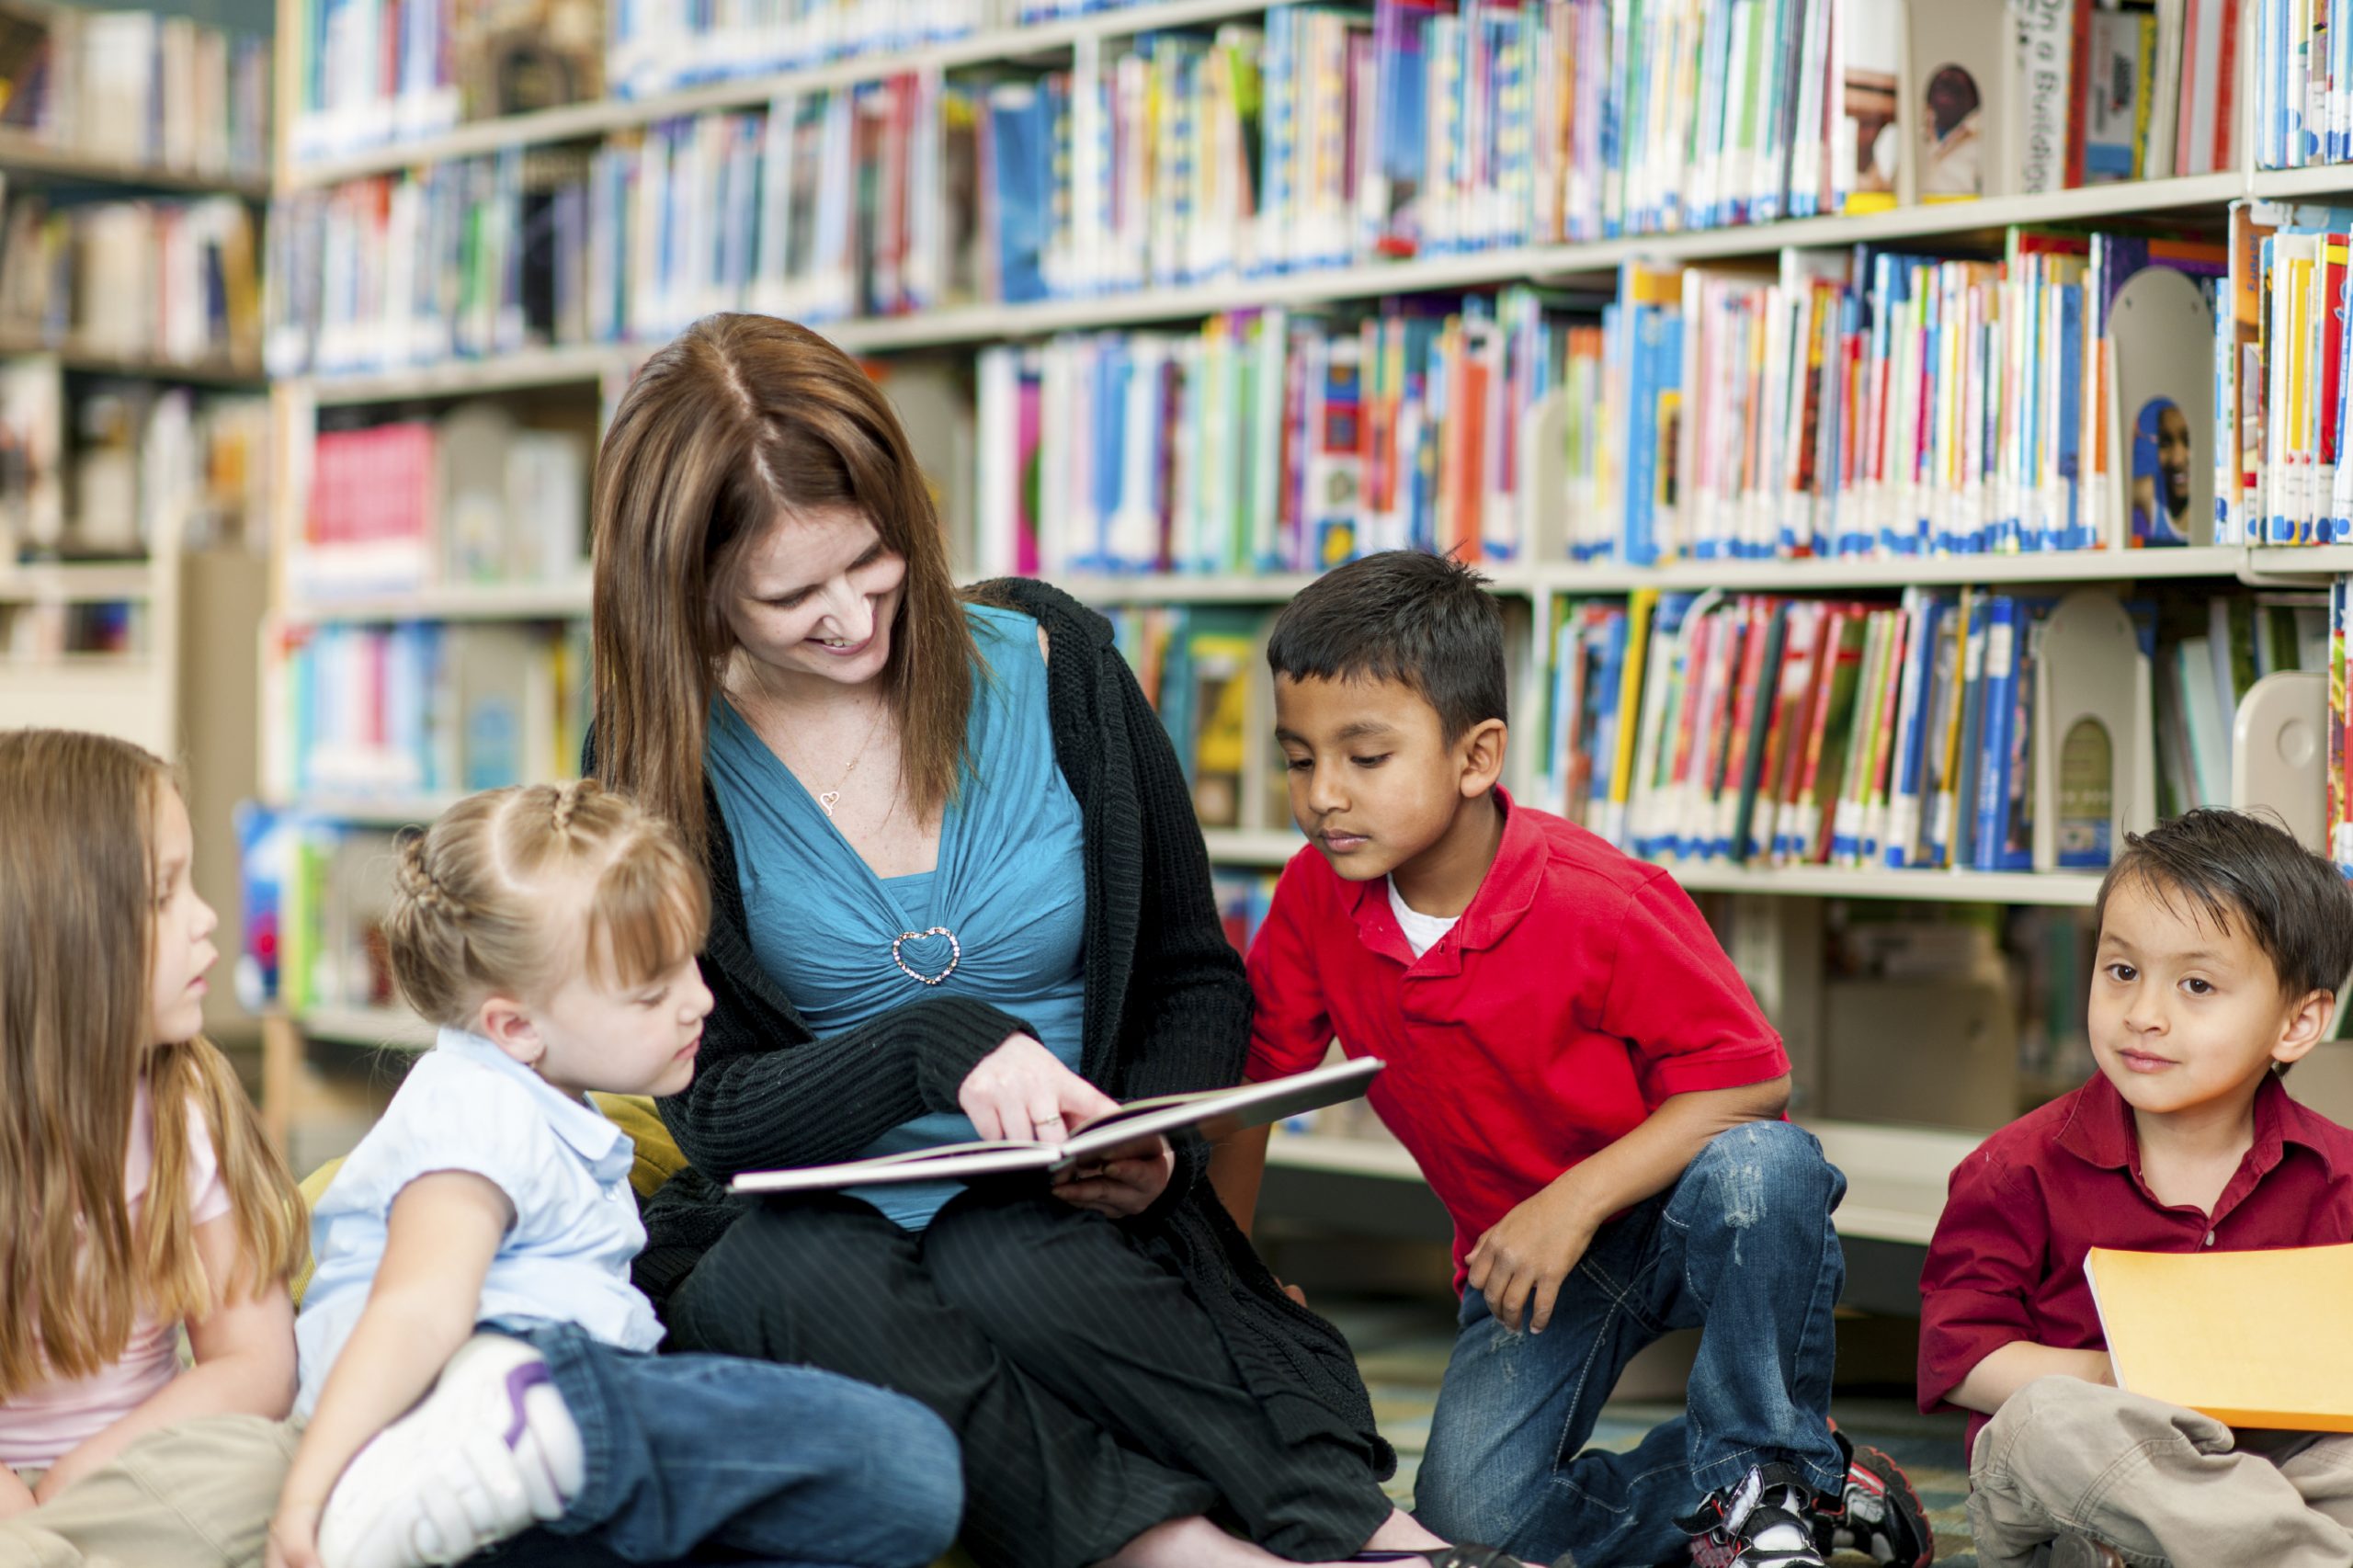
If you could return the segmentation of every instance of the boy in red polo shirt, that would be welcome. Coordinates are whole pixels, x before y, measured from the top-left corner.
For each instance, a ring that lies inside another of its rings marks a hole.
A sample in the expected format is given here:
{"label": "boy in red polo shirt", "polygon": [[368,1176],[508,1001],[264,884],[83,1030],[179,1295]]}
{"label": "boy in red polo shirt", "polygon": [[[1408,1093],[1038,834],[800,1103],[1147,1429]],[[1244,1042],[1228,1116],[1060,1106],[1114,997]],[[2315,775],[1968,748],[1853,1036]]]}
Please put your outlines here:
{"label": "boy in red polo shirt", "polygon": [[[1835,1540],[1907,1565],[1929,1562],[1934,1542],[1908,1485],[1881,1454],[1851,1455],[1826,1422],[1843,1258],[1829,1216],[1845,1185],[1809,1134],[1782,1120],[1790,1065],[1781,1045],[1689,900],[1668,875],[1502,791],[1506,699],[1501,617],[1474,573],[1438,556],[1393,551],[1339,567],[1302,591],[1277,619],[1268,649],[1294,817],[1312,843],[1288,865],[1248,961],[1256,1004],[1249,1075],[1277,1077],[1315,1065],[1331,1043],[1388,1062],[1368,1096],[1453,1216],[1461,1325],[1416,1483],[1416,1513],[1440,1535],[1495,1541],[1522,1558],[1645,1565],[1687,1557],[1712,1568],[1793,1568],[1819,1563]],[[1621,1369],[1645,1344],[1685,1326],[1703,1330],[1686,1416],[1660,1425],[1630,1453],[1581,1450]],[[1246,1227],[1264,1161],[1264,1137],[1226,1145],[1213,1167],[1222,1194]]]}
{"label": "boy in red polo shirt", "polygon": [[2333,866],[2271,824],[2234,812],[2201,809],[2129,840],[2098,893],[2098,950],[2088,1006],[2088,1037],[2099,1071],[2086,1085],[1998,1131],[1955,1171],[1924,1275],[1919,1396],[1925,1410],[1948,1403],[1972,1411],[1970,1516],[1982,1564],[2171,1562],[2340,1568],[2353,1562],[2353,1438],[2234,1431],[2211,1418],[2116,1389],[2083,1261],[2089,1246],[2167,1252],[2279,1248],[2353,1241],[2353,1134],[2290,1099],[2278,1075],[2323,1039],[2353,960],[2353,893]]}

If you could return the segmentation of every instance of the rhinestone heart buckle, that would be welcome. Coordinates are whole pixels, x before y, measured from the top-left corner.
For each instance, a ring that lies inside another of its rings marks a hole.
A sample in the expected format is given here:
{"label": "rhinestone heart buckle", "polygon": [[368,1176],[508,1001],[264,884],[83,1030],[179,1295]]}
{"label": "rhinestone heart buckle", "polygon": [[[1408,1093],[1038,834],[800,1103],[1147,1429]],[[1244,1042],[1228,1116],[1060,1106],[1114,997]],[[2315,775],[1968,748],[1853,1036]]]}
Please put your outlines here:
{"label": "rhinestone heart buckle", "polygon": [[[904,931],[892,940],[891,952],[893,963],[911,979],[927,986],[938,985],[953,973],[961,961],[961,945],[953,932],[948,927],[936,926],[926,929]],[[945,937],[950,945],[950,957],[947,965],[937,975],[926,975],[911,967],[901,955],[903,943],[928,937]]]}

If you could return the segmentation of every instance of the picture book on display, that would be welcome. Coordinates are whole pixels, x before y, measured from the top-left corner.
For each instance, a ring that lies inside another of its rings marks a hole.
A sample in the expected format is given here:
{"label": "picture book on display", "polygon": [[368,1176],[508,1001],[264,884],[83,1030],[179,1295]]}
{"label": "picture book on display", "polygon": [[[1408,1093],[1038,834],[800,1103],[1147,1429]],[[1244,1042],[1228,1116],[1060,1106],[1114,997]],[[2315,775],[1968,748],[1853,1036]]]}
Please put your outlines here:
{"label": "picture book on display", "polygon": [[1357,1097],[1385,1064],[1379,1059],[1364,1056],[1265,1083],[1153,1096],[1127,1103],[1059,1143],[1023,1140],[979,1141],[823,1166],[738,1173],[730,1185],[736,1193],[774,1193],[996,1176],[1032,1171],[1056,1175],[1092,1156],[1109,1154],[1142,1140],[1191,1128],[1212,1139]]}

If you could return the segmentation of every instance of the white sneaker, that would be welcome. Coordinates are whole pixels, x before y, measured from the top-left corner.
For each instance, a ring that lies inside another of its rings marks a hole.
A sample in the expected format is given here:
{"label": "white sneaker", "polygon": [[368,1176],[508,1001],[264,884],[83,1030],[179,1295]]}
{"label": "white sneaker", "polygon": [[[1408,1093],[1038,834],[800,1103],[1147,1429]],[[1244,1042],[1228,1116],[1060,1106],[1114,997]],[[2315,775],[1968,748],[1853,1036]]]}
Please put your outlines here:
{"label": "white sneaker", "polygon": [[441,1568],[560,1516],[585,1482],[581,1435],[535,1349],[518,1339],[486,1332],[473,1336],[452,1356],[430,1393],[359,1450],[332,1491],[322,1516],[318,1546],[324,1568]]}

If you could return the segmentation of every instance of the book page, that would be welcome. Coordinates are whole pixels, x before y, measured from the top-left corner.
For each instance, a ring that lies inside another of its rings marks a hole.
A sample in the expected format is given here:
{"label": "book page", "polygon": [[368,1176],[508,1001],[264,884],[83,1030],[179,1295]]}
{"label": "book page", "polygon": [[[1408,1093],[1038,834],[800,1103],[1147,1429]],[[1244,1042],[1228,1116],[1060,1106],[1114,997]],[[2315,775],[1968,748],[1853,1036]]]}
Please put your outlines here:
{"label": "book page", "polygon": [[970,1178],[1033,1170],[1058,1173],[1085,1158],[1188,1127],[1198,1127],[1208,1139],[1357,1096],[1384,1064],[1368,1056],[1265,1083],[1161,1096],[1129,1104],[1098,1119],[1060,1146],[1027,1141],[972,1142],[830,1165],[739,1173],[729,1185],[733,1191],[777,1193],[949,1178]]}

